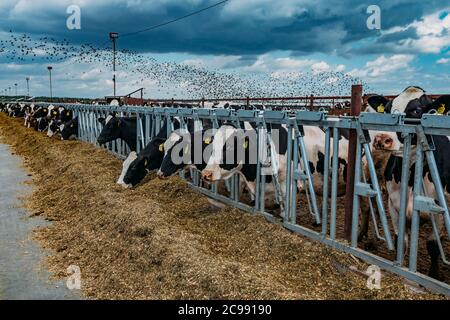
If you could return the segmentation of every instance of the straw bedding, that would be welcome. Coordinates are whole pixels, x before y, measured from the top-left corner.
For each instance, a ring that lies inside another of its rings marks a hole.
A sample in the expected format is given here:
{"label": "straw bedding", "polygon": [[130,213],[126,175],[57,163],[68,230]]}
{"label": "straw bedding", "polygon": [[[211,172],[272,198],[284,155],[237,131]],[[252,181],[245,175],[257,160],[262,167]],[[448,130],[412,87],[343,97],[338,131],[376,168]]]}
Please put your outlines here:
{"label": "straw bedding", "polygon": [[115,184],[122,163],[106,151],[79,141],[60,141],[23,127],[20,121],[0,114],[0,135],[3,142],[11,145],[16,153],[23,157],[26,166],[32,174],[33,193],[25,202],[31,215],[40,215],[53,222],[50,226],[35,230],[35,236],[50,253],[46,263],[55,277],[65,277],[68,265],[77,265],[81,268],[83,292],[86,298],[101,299],[427,299],[440,297],[429,293],[417,294],[408,289],[402,279],[384,272],[380,290],[368,290],[364,276],[348,270],[350,266],[366,271],[367,265],[352,257],[291,233],[259,216],[245,213],[230,207],[218,211],[211,209],[205,197],[188,188],[185,182],[176,177],[166,180],[159,180],[150,175],[141,186],[133,190],[125,190]]}

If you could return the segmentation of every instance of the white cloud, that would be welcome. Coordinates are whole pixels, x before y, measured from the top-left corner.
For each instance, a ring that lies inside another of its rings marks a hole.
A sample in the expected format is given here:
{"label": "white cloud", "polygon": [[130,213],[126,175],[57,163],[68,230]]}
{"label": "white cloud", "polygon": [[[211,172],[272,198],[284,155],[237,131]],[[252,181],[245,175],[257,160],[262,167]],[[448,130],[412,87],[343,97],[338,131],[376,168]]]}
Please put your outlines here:
{"label": "white cloud", "polygon": [[419,20],[417,20],[408,25],[401,27],[398,26],[382,32],[383,35],[387,35],[405,31],[411,28],[415,29],[418,38],[409,38],[398,41],[398,50],[419,52],[426,53],[439,53],[450,46],[450,15],[446,15],[443,19],[441,15],[444,11],[441,10],[434,13],[423,17]]}
{"label": "white cloud", "polygon": [[368,61],[363,69],[354,69],[348,73],[349,75],[365,79],[366,78],[379,78],[393,73],[399,70],[403,70],[410,69],[410,64],[414,59],[413,55],[400,54],[387,57],[384,55],[379,56],[378,58],[372,61]]}
{"label": "white cloud", "polygon": [[319,61],[321,62],[314,63],[311,67],[312,70],[314,74],[316,74],[330,71],[331,69],[330,65],[324,61]]}
{"label": "white cloud", "polygon": [[450,58],[442,58],[438,60],[437,59],[436,64],[449,64],[450,62]]}

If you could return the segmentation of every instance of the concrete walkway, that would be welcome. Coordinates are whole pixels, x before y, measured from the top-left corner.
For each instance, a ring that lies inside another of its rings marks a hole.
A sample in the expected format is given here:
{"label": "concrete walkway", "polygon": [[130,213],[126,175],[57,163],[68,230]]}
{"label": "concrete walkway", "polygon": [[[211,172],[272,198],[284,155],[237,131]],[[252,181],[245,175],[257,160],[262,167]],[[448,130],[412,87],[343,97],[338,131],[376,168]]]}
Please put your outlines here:
{"label": "concrete walkway", "polygon": [[9,146],[0,143],[0,300],[21,299],[81,299],[80,291],[67,289],[65,281],[50,281],[48,271],[43,268],[42,261],[46,254],[32,238],[32,230],[37,227],[48,224],[44,219],[37,217],[29,218],[25,210],[21,208],[21,202],[19,198],[30,192],[31,188],[23,184],[29,178],[21,165],[21,158],[11,154]]}

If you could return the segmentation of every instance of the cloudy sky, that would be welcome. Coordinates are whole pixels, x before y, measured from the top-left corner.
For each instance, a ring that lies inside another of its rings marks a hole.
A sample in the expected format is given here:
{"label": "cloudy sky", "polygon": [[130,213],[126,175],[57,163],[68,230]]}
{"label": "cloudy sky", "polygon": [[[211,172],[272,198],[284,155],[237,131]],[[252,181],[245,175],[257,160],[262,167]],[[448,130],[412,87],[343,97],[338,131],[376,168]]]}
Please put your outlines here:
{"label": "cloudy sky", "polygon": [[[450,89],[450,0],[413,1],[409,0],[358,1],[354,0],[231,0],[221,5],[191,17],[154,30],[137,34],[126,34],[168,21],[219,2],[217,0],[0,0],[0,41],[26,35],[37,42],[44,37],[67,43],[71,48],[83,45],[108,46],[108,31],[119,32],[118,48],[138,51],[144,58],[153,58],[161,62],[172,62],[226,73],[245,74],[281,75],[293,73],[315,75],[325,72],[336,72],[359,78],[374,91],[387,94],[396,94],[408,85],[418,85],[431,93],[448,93]],[[54,95],[61,96],[95,97],[112,94],[110,67],[95,61],[91,63],[79,63],[69,59],[63,61],[19,59],[21,54],[6,45],[0,48],[0,96],[5,89],[18,83],[19,93],[25,93],[25,77],[31,76],[31,94],[36,95],[48,95],[48,74],[46,67],[50,62],[54,68]],[[145,87],[147,96],[169,96],[173,93],[167,87],[164,92],[158,90],[158,83],[154,78],[138,76],[133,66],[123,64],[121,70],[119,61],[118,88],[121,95],[141,86]],[[66,25],[69,5],[78,5],[81,11],[81,30],[69,30]],[[381,10],[381,30],[368,29],[368,5],[378,5]]]}

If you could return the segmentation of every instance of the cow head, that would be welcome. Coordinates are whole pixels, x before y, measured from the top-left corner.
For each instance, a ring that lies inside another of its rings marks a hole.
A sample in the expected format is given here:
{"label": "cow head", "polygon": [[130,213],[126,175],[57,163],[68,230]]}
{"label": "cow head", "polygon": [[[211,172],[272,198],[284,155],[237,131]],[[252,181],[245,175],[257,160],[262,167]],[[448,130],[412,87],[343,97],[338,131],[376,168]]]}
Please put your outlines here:
{"label": "cow head", "polygon": [[47,116],[48,112],[48,108],[46,107],[40,107],[34,112],[33,117],[34,118],[36,119]]}
{"label": "cow head", "polygon": [[58,108],[59,114],[58,120],[64,122],[64,123],[70,121],[73,117],[73,111],[71,110],[66,109],[63,107]]}
{"label": "cow head", "polygon": [[223,125],[216,133],[212,142],[212,151],[206,166],[204,170],[202,170],[202,178],[207,181],[212,181],[225,180],[231,177],[233,174],[241,169],[244,163],[248,163],[250,155],[250,145],[255,145],[249,142],[252,141],[256,141],[251,133],[256,134],[256,131],[252,130],[245,131],[241,129],[237,129],[229,125]]}
{"label": "cow head", "polygon": [[68,140],[74,138],[76,138],[78,134],[78,118],[75,118],[71,120],[63,125],[60,126],[61,138],[61,140]]}
{"label": "cow head", "polygon": [[429,113],[433,112],[437,114],[443,115],[447,115],[449,113],[450,109],[450,95],[445,95],[441,96],[431,103],[427,105],[424,111],[424,113]]}
{"label": "cow head", "polygon": [[60,122],[56,120],[52,119],[49,124],[48,127],[47,136],[50,137],[51,137],[59,132],[60,126]]}
{"label": "cow head", "polygon": [[98,120],[103,126],[103,128],[100,134],[97,139],[98,144],[104,144],[106,143],[117,139],[120,138],[121,132],[121,127],[122,123],[121,119],[114,114],[110,114],[105,118],[99,118]]}
{"label": "cow head", "polygon": [[404,90],[401,94],[394,99],[387,105],[386,112],[389,113],[404,113],[406,118],[421,118],[422,115],[427,105],[428,105],[432,102],[430,98],[426,95],[424,90],[420,87],[410,86]]}
{"label": "cow head", "polygon": [[39,132],[42,132],[47,129],[48,125],[48,120],[44,117],[42,117],[38,119],[38,124],[37,128]]}
{"label": "cow head", "polygon": [[368,110],[365,111],[367,112],[373,112],[384,113],[389,100],[384,97],[385,96],[377,95],[371,95],[367,100],[367,102],[369,106]]}
{"label": "cow head", "polygon": [[145,177],[149,171],[155,170],[159,168],[163,159],[164,155],[164,145],[165,139],[161,138],[154,138],[146,147],[146,148],[139,153],[137,157],[129,166],[123,179],[125,184],[134,186],[141,182]]}

